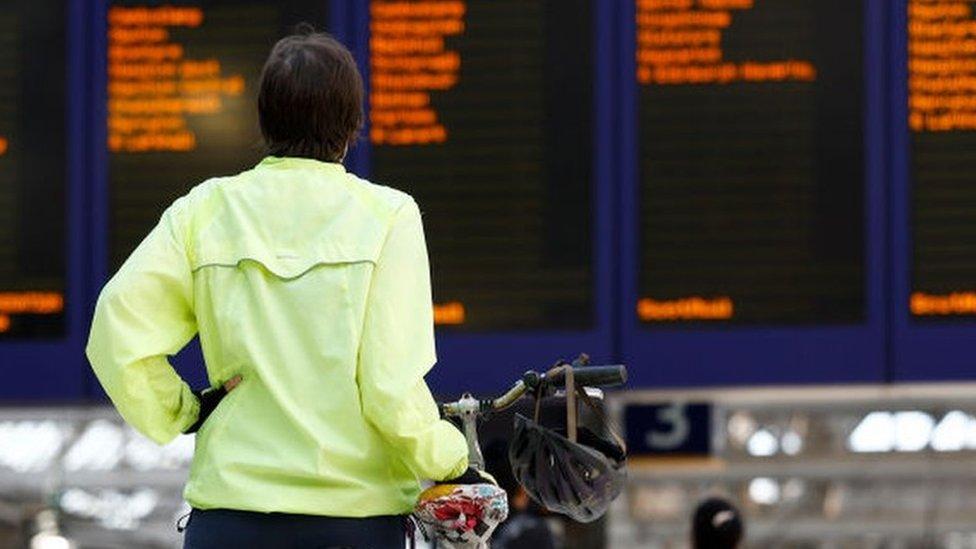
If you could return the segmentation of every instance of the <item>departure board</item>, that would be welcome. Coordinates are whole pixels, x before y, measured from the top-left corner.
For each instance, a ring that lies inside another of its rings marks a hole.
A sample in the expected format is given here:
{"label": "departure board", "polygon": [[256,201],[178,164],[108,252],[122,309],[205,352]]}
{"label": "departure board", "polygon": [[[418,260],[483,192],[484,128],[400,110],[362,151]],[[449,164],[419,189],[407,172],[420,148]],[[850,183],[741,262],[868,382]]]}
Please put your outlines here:
{"label": "departure board", "polygon": [[913,243],[912,286],[909,309],[915,319],[972,319],[976,314],[976,151],[976,3],[970,1],[908,0],[908,125],[911,131],[912,203],[911,239]]}
{"label": "departure board", "polygon": [[327,25],[326,0],[292,0],[273,2],[257,0],[149,1],[112,1],[107,14],[108,49],[107,54],[108,145],[110,160],[110,257],[113,269],[118,267],[155,224],[164,210],[177,198],[208,178],[236,174],[253,166],[263,155],[256,109],[261,70],[273,44],[303,21],[323,30]]}
{"label": "departure board", "polygon": [[586,329],[593,323],[592,238],[593,79],[591,6],[589,0],[419,0],[411,2],[374,0],[370,4],[370,104],[371,180],[406,191],[415,197],[422,210],[431,262],[436,324],[454,331],[494,332],[522,329]]}
{"label": "departure board", "polygon": [[864,319],[864,136],[863,127],[862,2],[854,0],[636,0],[636,77],[638,89],[639,220],[640,257],[636,316],[646,326],[730,324],[792,325],[822,323],[856,323]]}
{"label": "departure board", "polygon": [[66,268],[66,206],[65,85],[66,81],[65,38],[65,2],[49,0],[22,1],[0,0],[0,220],[0,320],[0,339],[43,338],[62,336],[65,332],[64,308]]}

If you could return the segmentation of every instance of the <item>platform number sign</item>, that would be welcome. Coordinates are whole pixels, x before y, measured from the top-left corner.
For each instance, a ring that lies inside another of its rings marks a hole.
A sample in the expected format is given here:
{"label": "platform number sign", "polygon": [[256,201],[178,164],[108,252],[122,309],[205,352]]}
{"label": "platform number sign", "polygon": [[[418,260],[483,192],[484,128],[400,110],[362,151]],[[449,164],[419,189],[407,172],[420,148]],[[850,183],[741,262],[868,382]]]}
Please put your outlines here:
{"label": "platform number sign", "polygon": [[628,447],[632,456],[706,456],[712,453],[712,405],[705,403],[670,402],[669,403],[635,404],[625,406],[624,417]]}

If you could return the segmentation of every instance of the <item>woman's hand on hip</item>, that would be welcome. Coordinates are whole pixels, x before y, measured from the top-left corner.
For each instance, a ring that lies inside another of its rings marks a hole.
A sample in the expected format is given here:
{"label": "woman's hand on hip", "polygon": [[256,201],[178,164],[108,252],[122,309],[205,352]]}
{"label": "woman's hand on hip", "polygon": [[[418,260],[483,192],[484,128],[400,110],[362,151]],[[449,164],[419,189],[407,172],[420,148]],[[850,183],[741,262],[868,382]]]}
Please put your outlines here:
{"label": "woman's hand on hip", "polygon": [[198,399],[200,403],[200,408],[197,421],[183,432],[187,434],[197,432],[206,420],[214,411],[225,396],[239,385],[242,380],[242,376],[236,375],[217,387],[213,387],[202,390],[196,390],[192,392]]}

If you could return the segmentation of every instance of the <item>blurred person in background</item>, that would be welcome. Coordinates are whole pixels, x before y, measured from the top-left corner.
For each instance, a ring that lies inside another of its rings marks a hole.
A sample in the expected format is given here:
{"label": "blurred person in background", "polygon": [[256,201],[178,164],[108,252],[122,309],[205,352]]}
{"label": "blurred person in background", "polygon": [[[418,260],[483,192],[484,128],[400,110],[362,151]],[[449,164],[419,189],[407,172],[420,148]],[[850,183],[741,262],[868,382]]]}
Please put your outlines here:
{"label": "blurred person in background", "polygon": [[498,482],[499,486],[507,492],[509,497],[509,518],[497,527],[490,547],[494,549],[555,549],[557,545],[555,537],[542,513],[542,509],[532,501],[526,492],[519,484],[515,478],[508,460],[508,443],[503,440],[494,440],[486,446],[484,453],[486,469]]}
{"label": "blurred person in background", "polygon": [[719,498],[708,498],[700,503],[695,509],[692,520],[692,549],[734,549],[738,548],[743,537],[744,528],[740,512],[736,507],[726,500]]}
{"label": "blurred person in background", "polygon": [[[276,43],[263,69],[258,104],[260,124],[269,155],[256,166],[237,175],[208,180],[171,204],[155,227],[101,291],[86,352],[98,378],[124,419],[155,442],[165,444],[181,433],[197,433],[195,454],[184,496],[193,508],[186,526],[185,547],[403,547],[405,520],[420,494],[420,479],[482,482],[468,467],[466,440],[456,428],[442,419],[423,377],[435,362],[429,266],[419,207],[409,195],[347,174],[342,163],[363,122],[363,82],[349,51],[335,39],[307,28]],[[194,393],[172,368],[166,357],[175,354],[199,333],[212,390]]]}

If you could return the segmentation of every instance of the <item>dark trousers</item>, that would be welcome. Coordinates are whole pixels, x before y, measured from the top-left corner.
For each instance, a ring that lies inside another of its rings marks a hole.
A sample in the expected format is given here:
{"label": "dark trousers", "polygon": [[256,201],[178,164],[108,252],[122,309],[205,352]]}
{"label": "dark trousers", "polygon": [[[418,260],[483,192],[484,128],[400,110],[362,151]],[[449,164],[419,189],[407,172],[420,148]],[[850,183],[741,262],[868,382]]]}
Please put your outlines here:
{"label": "dark trousers", "polygon": [[193,509],[186,526],[183,549],[209,549],[222,548],[245,549],[307,549],[403,549],[405,545],[405,518],[401,516],[382,516],[363,518],[346,518],[274,513],[262,513],[221,509],[209,510],[199,510]]}

